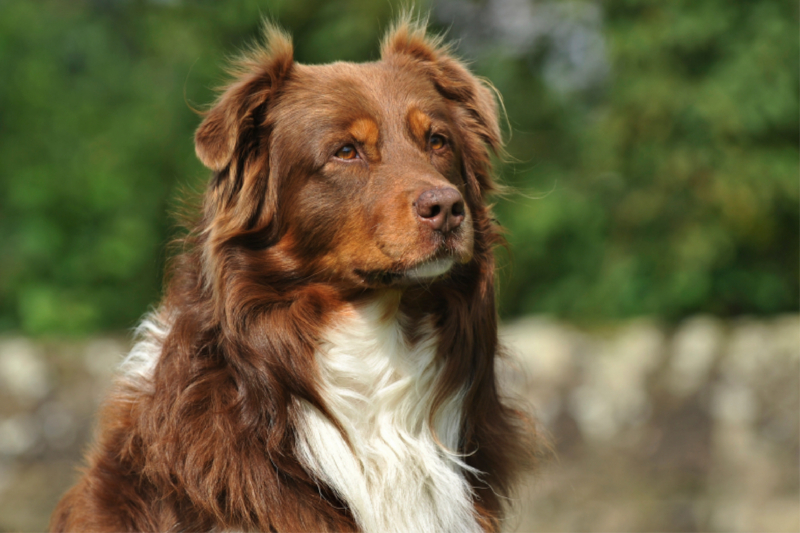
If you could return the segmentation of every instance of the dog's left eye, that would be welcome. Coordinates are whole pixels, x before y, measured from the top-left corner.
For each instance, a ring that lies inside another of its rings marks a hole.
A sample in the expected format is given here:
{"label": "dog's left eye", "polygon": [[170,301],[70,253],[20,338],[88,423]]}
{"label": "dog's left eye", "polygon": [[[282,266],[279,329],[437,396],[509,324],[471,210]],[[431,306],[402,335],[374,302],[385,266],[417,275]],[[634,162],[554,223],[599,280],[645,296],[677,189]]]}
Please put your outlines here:
{"label": "dog's left eye", "polygon": [[443,136],[438,134],[431,135],[429,142],[432,150],[438,150],[444,148],[446,144],[446,140]]}
{"label": "dog's left eye", "polygon": [[350,160],[358,158],[358,153],[353,145],[348,144],[340,148],[335,154],[336,157],[342,159],[346,160]]}

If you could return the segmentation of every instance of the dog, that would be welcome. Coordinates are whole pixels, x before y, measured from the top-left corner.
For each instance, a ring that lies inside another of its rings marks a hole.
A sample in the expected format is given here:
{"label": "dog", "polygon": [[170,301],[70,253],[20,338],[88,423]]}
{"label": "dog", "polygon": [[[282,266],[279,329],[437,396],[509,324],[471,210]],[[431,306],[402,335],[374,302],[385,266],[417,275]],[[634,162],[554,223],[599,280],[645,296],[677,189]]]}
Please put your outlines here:
{"label": "dog", "polygon": [[137,339],[104,406],[83,475],[57,506],[51,520],[51,531],[283,531],[450,532],[500,531],[516,479],[532,462],[533,434],[525,414],[501,401],[494,366],[499,353],[492,250],[502,239],[486,198],[496,190],[490,156],[502,148],[497,106],[491,87],[471,74],[440,39],[426,33],[425,24],[404,17],[384,37],[379,62],[305,65],[294,62],[290,37],[266,23],[265,42],[234,64],[234,79],[204,116],[195,136],[197,157],[214,172],[194,227],[169,267],[164,300],[140,325]]}

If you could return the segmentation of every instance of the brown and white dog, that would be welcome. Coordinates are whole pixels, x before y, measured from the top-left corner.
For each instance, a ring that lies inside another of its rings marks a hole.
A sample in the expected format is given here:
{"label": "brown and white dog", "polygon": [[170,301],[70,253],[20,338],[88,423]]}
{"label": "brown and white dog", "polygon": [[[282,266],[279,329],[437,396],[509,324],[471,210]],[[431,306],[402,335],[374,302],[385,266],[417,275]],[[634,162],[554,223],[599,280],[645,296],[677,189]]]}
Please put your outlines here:
{"label": "brown and white dog", "polygon": [[50,523],[53,531],[275,531],[460,532],[500,530],[507,497],[517,476],[529,463],[532,442],[525,417],[500,402],[494,367],[498,351],[493,249],[500,239],[486,199],[494,188],[489,155],[501,145],[494,94],[418,24],[404,19],[385,38],[380,62],[310,66],[294,63],[291,41],[275,27],[266,29],[267,44],[236,64],[235,78],[208,113],[196,133],[196,155],[215,173],[204,197],[203,213],[172,265],[165,300],[140,326],[139,336],[106,403],[84,475],[59,503]]}

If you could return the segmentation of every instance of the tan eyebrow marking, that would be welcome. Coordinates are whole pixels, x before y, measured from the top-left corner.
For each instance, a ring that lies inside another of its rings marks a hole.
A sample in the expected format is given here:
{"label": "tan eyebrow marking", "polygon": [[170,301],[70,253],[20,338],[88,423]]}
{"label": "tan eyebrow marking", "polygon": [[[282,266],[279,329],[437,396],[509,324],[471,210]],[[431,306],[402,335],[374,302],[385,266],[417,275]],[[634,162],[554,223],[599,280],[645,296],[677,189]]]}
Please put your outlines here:
{"label": "tan eyebrow marking", "polygon": [[351,124],[348,130],[351,135],[360,143],[374,148],[378,144],[379,134],[379,129],[375,121],[370,118],[359,118]]}
{"label": "tan eyebrow marking", "polygon": [[432,123],[430,117],[416,107],[412,107],[408,112],[407,117],[409,128],[414,138],[419,142],[424,143]]}

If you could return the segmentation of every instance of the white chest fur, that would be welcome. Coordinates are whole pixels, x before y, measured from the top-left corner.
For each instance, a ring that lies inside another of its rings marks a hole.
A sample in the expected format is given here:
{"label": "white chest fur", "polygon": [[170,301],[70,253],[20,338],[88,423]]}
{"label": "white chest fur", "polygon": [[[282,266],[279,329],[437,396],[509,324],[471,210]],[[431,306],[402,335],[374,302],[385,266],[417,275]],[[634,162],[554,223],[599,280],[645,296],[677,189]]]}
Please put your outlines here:
{"label": "white chest fur", "polygon": [[429,425],[436,386],[441,368],[435,356],[437,338],[430,327],[412,347],[406,339],[401,328],[402,315],[388,311],[382,301],[347,310],[326,334],[317,356],[322,380],[323,396],[330,411],[346,433],[350,446],[335,425],[310,405],[303,403],[297,450],[301,458],[315,475],[335,489],[348,504],[360,526],[367,532],[460,532],[481,531],[475,519],[470,488],[462,473],[468,468],[456,454],[461,424],[461,395],[456,395],[440,406],[433,419],[433,430]]}
{"label": "white chest fur", "polygon": [[[440,406],[433,419],[433,430],[428,426],[441,366],[435,356],[437,338],[430,326],[422,326],[428,331],[417,331],[419,339],[413,346],[407,342],[401,328],[402,315],[387,312],[387,302],[374,303],[347,310],[327,333],[316,357],[322,378],[323,395],[329,410],[347,434],[348,444],[331,421],[306,403],[297,404],[301,414],[297,452],[300,458],[317,477],[336,490],[349,506],[359,524],[367,533],[470,532],[482,531],[475,520],[470,487],[462,474],[469,469],[456,454],[462,422],[462,396],[457,394]],[[139,340],[122,365],[123,375],[138,386],[147,388],[172,322],[162,312],[147,316],[137,331]]]}

